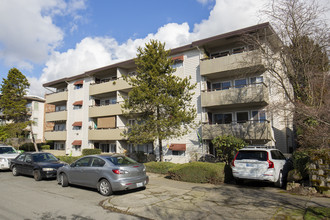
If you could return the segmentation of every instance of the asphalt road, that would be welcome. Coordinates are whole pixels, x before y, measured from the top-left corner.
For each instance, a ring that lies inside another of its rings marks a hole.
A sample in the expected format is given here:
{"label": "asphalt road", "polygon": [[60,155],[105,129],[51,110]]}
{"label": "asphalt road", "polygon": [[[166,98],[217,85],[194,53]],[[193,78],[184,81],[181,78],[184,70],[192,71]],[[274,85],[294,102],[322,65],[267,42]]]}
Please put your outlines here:
{"label": "asphalt road", "polygon": [[98,204],[107,198],[100,195],[97,190],[75,187],[68,187],[64,188],[57,184],[57,180],[43,180],[37,183],[32,177],[20,176],[14,177],[10,171],[0,171],[0,220],[29,220],[40,219],[49,220],[53,219],[70,220],[77,220],[120,219],[124,220],[129,219],[139,219],[139,218],[127,215],[116,213],[104,209]]}

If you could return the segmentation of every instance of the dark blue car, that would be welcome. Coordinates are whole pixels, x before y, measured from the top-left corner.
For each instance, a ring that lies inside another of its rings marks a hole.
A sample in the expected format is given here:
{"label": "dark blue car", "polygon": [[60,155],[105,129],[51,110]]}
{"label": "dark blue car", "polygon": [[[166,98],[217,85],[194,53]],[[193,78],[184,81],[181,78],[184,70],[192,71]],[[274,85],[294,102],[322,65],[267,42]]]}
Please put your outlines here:
{"label": "dark blue car", "polygon": [[43,179],[50,178],[56,178],[57,173],[57,169],[65,164],[57,159],[55,156],[50,153],[40,152],[26,152],[16,157],[11,163],[10,167],[14,176],[23,175],[33,176],[36,181],[39,181]]}

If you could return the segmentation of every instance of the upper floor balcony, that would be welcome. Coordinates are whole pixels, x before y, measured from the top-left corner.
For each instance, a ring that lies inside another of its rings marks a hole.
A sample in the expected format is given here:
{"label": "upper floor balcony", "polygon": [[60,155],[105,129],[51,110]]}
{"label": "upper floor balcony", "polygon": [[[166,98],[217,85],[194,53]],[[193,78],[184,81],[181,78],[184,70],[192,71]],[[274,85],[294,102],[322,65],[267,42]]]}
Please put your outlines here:
{"label": "upper floor balcony", "polygon": [[121,115],[122,113],[122,111],[121,104],[109,104],[111,105],[94,106],[90,106],[89,109],[89,117],[93,118],[94,117],[102,117],[106,116]]}
{"label": "upper floor balcony", "polygon": [[246,51],[241,53],[226,55],[228,56],[215,57],[211,59],[205,59],[200,62],[200,70],[201,76],[205,76],[210,79],[215,78],[220,78],[231,77],[237,75],[264,70],[264,66],[263,66],[261,57],[259,56],[257,51]]}
{"label": "upper floor balcony", "polygon": [[67,137],[67,132],[65,131],[46,131],[44,134],[44,136],[46,140],[61,141],[66,141]]}
{"label": "upper floor balcony", "polygon": [[114,80],[106,82],[102,82],[93,84],[90,85],[89,94],[90,95],[92,96],[101,94],[106,93],[117,91],[123,91],[127,90],[127,91],[132,88],[132,86],[128,84],[125,80],[121,78],[121,79]]}
{"label": "upper floor balcony", "polygon": [[202,107],[242,107],[247,106],[252,104],[255,105],[267,105],[269,102],[269,94],[267,86],[263,83],[256,84],[250,84],[239,88],[235,87],[230,87],[226,89],[222,90],[203,92],[201,95],[201,101]]}
{"label": "upper floor balcony", "polygon": [[68,99],[68,91],[67,90],[63,91],[49,94],[46,95],[46,103],[49,104],[54,104],[62,102],[66,102]]}
{"label": "upper floor balcony", "polygon": [[88,139],[96,141],[97,140],[107,140],[111,141],[122,140],[126,140],[126,138],[120,134],[122,133],[127,129],[123,128],[116,128],[112,129],[108,128],[110,129],[90,129],[88,132]]}
{"label": "upper floor balcony", "polygon": [[59,111],[57,112],[50,112],[45,114],[45,121],[47,122],[62,121],[66,121],[67,119],[67,111]]}
{"label": "upper floor balcony", "polygon": [[202,139],[209,140],[211,140],[218,136],[228,135],[232,135],[239,138],[246,140],[259,140],[270,141],[272,138],[271,127],[269,122],[267,121],[262,122],[252,121],[248,121],[244,123],[231,122],[233,123],[225,124],[204,124],[202,127]]}

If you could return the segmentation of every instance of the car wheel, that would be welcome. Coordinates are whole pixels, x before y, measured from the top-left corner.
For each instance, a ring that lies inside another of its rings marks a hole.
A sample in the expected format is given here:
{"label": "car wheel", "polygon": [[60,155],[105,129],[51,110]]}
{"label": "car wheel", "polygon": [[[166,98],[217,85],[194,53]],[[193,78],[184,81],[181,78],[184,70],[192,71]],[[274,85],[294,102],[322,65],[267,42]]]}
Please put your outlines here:
{"label": "car wheel", "polygon": [[112,194],[112,191],[111,186],[108,180],[104,179],[102,179],[98,184],[98,191],[99,191],[101,195],[106,196],[108,196]]}
{"label": "car wheel", "polygon": [[16,166],[13,166],[12,168],[12,172],[13,176],[18,176],[19,175],[19,171],[18,173]]}
{"label": "car wheel", "polygon": [[61,173],[59,177],[59,183],[60,183],[62,187],[66,187],[70,184],[68,184],[68,179],[66,175],[67,174]]}
{"label": "car wheel", "polygon": [[40,181],[42,179],[41,174],[39,170],[34,170],[33,173],[34,178],[36,181]]}
{"label": "car wheel", "polygon": [[276,183],[275,184],[276,187],[282,188],[283,186],[283,178],[282,171],[280,171],[278,179]]}

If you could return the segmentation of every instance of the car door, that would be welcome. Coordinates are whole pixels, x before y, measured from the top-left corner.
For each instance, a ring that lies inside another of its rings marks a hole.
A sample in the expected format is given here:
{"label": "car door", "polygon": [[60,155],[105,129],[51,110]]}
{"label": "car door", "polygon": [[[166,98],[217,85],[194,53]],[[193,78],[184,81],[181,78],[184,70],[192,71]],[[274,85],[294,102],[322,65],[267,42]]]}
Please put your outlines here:
{"label": "car door", "polygon": [[98,181],[102,175],[102,170],[105,164],[105,162],[103,159],[95,157],[92,157],[92,160],[90,166],[86,167],[84,167],[84,175],[83,180],[85,185],[91,187],[96,187],[98,182]]}
{"label": "car door", "polygon": [[31,154],[27,154],[25,158],[24,163],[22,167],[22,170],[23,168],[25,174],[28,175],[33,175],[33,170],[34,166],[32,156]]}
{"label": "car door", "polygon": [[18,156],[13,162],[13,166],[15,166],[18,172],[22,174],[24,174],[23,171],[23,166],[25,158],[26,155],[24,154],[22,154]]}
{"label": "car door", "polygon": [[92,157],[85,157],[78,160],[70,166],[70,168],[68,174],[69,182],[73,184],[82,185],[86,185],[85,175],[84,172],[86,167],[90,166]]}

